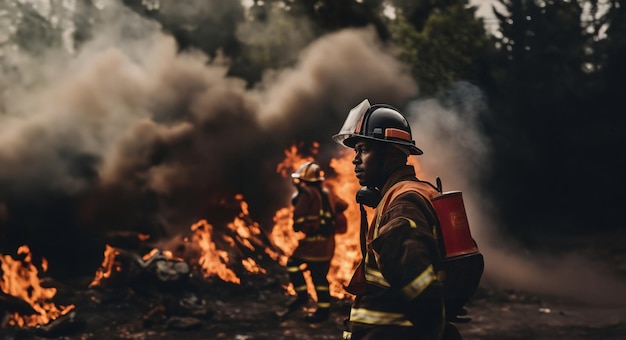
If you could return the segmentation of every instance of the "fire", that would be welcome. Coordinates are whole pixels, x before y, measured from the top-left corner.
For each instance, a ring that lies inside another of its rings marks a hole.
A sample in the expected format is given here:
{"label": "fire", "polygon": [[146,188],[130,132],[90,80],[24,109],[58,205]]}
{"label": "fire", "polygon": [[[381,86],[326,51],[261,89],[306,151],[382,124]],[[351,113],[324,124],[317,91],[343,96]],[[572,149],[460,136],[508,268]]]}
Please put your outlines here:
{"label": "fire", "polygon": [[318,154],[319,143],[313,142],[311,146],[307,148],[306,153],[310,155],[306,156],[303,156],[303,149],[306,147],[301,143],[298,145],[293,145],[288,149],[284,151],[285,158],[282,162],[277,165],[277,173],[279,173],[284,177],[289,177],[292,172],[305,162],[310,161],[314,161],[314,156]]}
{"label": "fire", "polygon": [[[50,301],[56,294],[56,288],[42,288],[40,280],[38,276],[39,272],[37,268],[32,262],[32,255],[28,246],[24,245],[18,248],[17,254],[24,256],[23,260],[17,260],[8,255],[4,255],[0,254],[0,260],[2,272],[2,279],[0,282],[0,289],[5,293],[20,299],[28,303],[36,313],[29,315],[21,315],[16,312],[9,316],[8,324],[20,327],[41,325],[46,324],[55,319],[70,312],[75,307],[74,305],[64,306],[57,306]],[[47,268],[47,262],[44,258],[42,261],[42,269],[44,273]]]}
{"label": "fire", "polygon": [[279,262],[282,266],[286,266],[289,254],[290,256],[297,246],[300,239],[304,238],[304,234],[300,232],[295,232],[293,229],[293,223],[292,219],[293,213],[293,207],[289,207],[287,208],[282,208],[277,211],[273,219],[275,223],[271,233],[271,238],[274,244],[275,244],[286,254],[279,257]]}
{"label": "fire", "polygon": [[[336,177],[327,179],[326,183],[331,190],[338,196],[350,204],[345,212],[348,223],[347,233],[336,235],[336,243],[335,254],[331,262],[331,266],[328,277],[330,283],[331,295],[342,298],[349,294],[344,291],[343,286],[348,284],[356,267],[361,260],[361,253],[359,241],[360,223],[360,210],[358,205],[355,200],[355,195],[360,187],[358,181],[354,175],[354,167],[352,163],[353,152],[349,150],[343,150],[338,157],[331,160],[330,167],[336,172]],[[368,207],[368,217],[374,216]]]}
{"label": "fire", "polygon": [[[344,213],[348,221],[348,228],[346,234],[336,235],[336,246],[330,269],[327,277],[330,283],[331,295],[339,299],[351,296],[342,288],[348,284],[356,267],[362,259],[359,242],[360,222],[360,209],[355,200],[355,194],[361,186],[354,174],[353,151],[346,149],[340,152],[337,157],[332,159],[329,165],[334,171],[335,175],[331,177],[327,177],[325,183],[326,187],[339,197],[349,203],[349,207]],[[287,257],[291,255],[297,246],[299,241],[305,235],[293,231],[292,222],[293,207],[279,209],[276,213],[274,219],[275,224],[271,234],[272,240],[286,255],[281,258],[280,265],[286,265]],[[293,144],[285,153],[286,159],[278,165],[277,172],[286,177],[306,161],[315,161],[312,156],[302,157],[299,152],[299,147]],[[407,163],[414,166],[418,177],[422,176],[421,170],[416,157],[410,157]],[[369,224],[374,213],[373,209],[365,207]],[[290,285],[286,290],[293,294],[293,289]],[[316,148],[311,154],[317,154]]]}
{"label": "fire", "polygon": [[119,251],[109,245],[105,245],[104,258],[103,262],[101,266],[97,271],[92,281],[89,285],[90,289],[92,287],[99,286],[102,280],[109,278],[112,274],[114,269],[118,272],[120,270],[119,266],[116,266],[115,258],[119,255]]}
{"label": "fire", "polygon": [[204,271],[204,276],[208,277],[214,274],[224,281],[239,284],[241,279],[227,266],[229,260],[227,251],[217,250],[215,244],[212,240],[213,226],[209,224],[206,220],[200,220],[191,226],[191,229],[194,233],[191,240],[201,248],[202,253],[198,262]]}
{"label": "fire", "polygon": [[[244,201],[242,195],[236,195],[235,199],[240,202],[241,211],[232,222],[227,225],[229,229],[235,232],[238,243],[244,246],[252,252],[256,251],[258,246],[264,246],[264,252],[274,259],[278,258],[279,254],[274,251],[270,248],[264,245],[260,237],[262,233],[259,223],[252,221],[249,215],[248,203]],[[249,273],[266,273],[265,269],[258,265],[254,259],[249,257],[242,259],[242,265]]]}

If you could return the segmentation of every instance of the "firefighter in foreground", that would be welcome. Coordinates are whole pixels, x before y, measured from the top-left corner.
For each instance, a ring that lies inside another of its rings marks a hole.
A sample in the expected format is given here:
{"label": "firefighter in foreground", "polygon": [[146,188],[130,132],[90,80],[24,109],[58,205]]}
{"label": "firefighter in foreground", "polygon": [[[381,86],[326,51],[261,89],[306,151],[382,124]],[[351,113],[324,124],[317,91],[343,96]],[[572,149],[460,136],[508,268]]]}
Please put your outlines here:
{"label": "firefighter in foreground", "polygon": [[278,316],[282,317],[298,309],[306,304],[309,299],[306,282],[302,272],[306,270],[310,271],[317,297],[317,307],[314,313],[310,313],[305,316],[305,322],[316,323],[328,319],[331,305],[329,283],[327,276],[335,249],[335,243],[334,234],[345,232],[336,228],[345,229],[335,224],[336,216],[344,211],[349,206],[346,202],[335,196],[323,186],[324,176],[319,164],[312,162],[307,162],[298,168],[296,172],[292,174],[293,184],[298,189],[291,201],[294,207],[293,218],[293,227],[295,231],[305,233],[305,238],[300,240],[298,245],[287,262],[287,270],[293,287],[297,294],[296,298],[289,304],[285,310],[278,312]]}
{"label": "firefighter in foreground", "polygon": [[[442,284],[437,275],[441,259],[435,228],[438,222],[436,213],[425,197],[415,191],[407,191],[394,195],[398,183],[406,181],[426,183],[418,180],[413,166],[407,164],[408,155],[421,155],[422,151],[415,145],[408,122],[401,113],[393,107],[382,104],[370,106],[369,101],[365,100],[351,110],[341,130],[332,138],[337,142],[356,151],[353,160],[355,174],[363,188],[357,194],[357,202],[361,204],[361,247],[363,258],[345,290],[355,295],[343,339],[460,339],[459,331],[446,321]],[[368,228],[363,204],[376,208],[376,214]]]}

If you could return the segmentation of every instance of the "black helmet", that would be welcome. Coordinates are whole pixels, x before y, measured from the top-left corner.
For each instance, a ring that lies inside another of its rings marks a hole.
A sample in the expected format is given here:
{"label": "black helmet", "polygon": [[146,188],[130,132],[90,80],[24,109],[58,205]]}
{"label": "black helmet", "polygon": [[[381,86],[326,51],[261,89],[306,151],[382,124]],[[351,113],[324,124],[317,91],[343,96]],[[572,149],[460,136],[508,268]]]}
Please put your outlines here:
{"label": "black helmet", "polygon": [[390,143],[406,147],[411,154],[418,155],[423,154],[422,150],[415,146],[415,142],[412,138],[411,130],[407,120],[399,111],[390,105],[382,104],[370,105],[367,99],[351,110],[339,133],[332,137],[336,142],[353,149],[357,141],[361,138]]}

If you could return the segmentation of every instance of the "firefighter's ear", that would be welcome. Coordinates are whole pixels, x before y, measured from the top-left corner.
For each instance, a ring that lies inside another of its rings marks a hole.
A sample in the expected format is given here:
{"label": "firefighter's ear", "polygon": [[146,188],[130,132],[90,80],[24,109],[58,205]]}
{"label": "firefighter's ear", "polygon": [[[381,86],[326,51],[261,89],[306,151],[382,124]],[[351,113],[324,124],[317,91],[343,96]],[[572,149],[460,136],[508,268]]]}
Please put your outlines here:
{"label": "firefighter's ear", "polygon": [[375,188],[367,187],[362,187],[357,191],[356,195],[356,199],[357,203],[362,204],[374,208],[378,205],[382,197],[380,191]]}

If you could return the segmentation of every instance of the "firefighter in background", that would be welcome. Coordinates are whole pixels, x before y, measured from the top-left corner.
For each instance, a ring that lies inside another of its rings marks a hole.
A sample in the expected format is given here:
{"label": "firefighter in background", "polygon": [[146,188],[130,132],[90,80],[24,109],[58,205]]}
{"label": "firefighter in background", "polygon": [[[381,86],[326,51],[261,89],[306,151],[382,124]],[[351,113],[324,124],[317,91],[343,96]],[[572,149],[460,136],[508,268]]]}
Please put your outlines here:
{"label": "firefighter in background", "polygon": [[310,313],[305,316],[305,321],[312,323],[320,322],[328,319],[331,305],[329,286],[327,276],[335,249],[335,223],[336,215],[341,213],[349,206],[346,202],[335,196],[323,186],[324,176],[323,172],[318,164],[314,162],[307,162],[298,168],[296,172],[292,174],[293,183],[297,190],[292,200],[294,208],[293,217],[293,227],[295,231],[305,233],[305,238],[300,241],[287,263],[288,274],[297,296],[282,313],[283,316],[305,305],[309,299],[306,282],[302,272],[306,270],[310,272],[317,296],[317,307],[314,313]]}
{"label": "firefighter in background", "polygon": [[[436,213],[424,196],[414,191],[407,191],[390,199],[395,185],[402,181],[418,181],[413,166],[407,164],[408,155],[421,155],[422,151],[415,145],[408,122],[400,112],[391,106],[381,104],[370,106],[369,101],[365,100],[351,110],[341,130],[332,138],[339,143],[356,151],[353,160],[355,174],[363,188],[357,192],[357,202],[361,203],[361,248],[363,256],[346,290],[355,295],[343,339],[461,339],[457,330],[446,322],[442,282],[437,277],[441,257],[434,227],[438,222]],[[363,204],[378,208],[369,228]],[[384,208],[379,207],[379,202],[387,202]]]}

